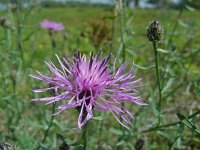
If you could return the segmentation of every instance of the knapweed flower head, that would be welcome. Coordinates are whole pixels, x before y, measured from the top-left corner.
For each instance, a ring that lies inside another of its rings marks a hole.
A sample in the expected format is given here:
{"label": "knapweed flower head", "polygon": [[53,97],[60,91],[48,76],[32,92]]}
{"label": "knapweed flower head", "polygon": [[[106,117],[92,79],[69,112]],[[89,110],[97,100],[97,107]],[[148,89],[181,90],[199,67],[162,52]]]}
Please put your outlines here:
{"label": "knapweed flower head", "polygon": [[[132,125],[130,119],[135,119],[131,113],[127,108],[123,107],[122,103],[127,102],[133,103],[139,105],[145,105],[145,103],[141,102],[138,93],[136,83],[140,81],[141,79],[134,80],[135,77],[133,72],[134,68],[132,67],[126,74],[127,63],[125,63],[115,71],[115,62],[111,71],[109,68],[108,62],[111,55],[102,59],[100,58],[101,52],[100,50],[97,56],[93,57],[93,53],[92,52],[88,60],[84,54],[83,57],[79,51],[77,57],[73,57],[73,61],[67,61],[64,57],[62,61],[56,54],[61,69],[59,69],[50,61],[46,62],[46,64],[50,70],[52,75],[46,76],[37,71],[38,75],[30,75],[34,78],[42,81],[47,83],[47,85],[51,85],[50,87],[42,89],[32,90],[36,92],[54,91],[55,95],[51,97],[40,98],[32,99],[35,101],[47,102],[47,104],[54,103],[60,101],[64,101],[66,104],[58,106],[58,110],[57,114],[69,108],[76,108],[79,112],[78,123],[78,127],[82,128],[93,115],[93,110],[96,109],[102,111],[110,111],[119,123],[125,127],[128,127],[124,123],[131,125]],[[119,117],[120,117],[124,120],[123,124]]]}
{"label": "knapweed flower head", "polygon": [[53,21],[47,20],[43,20],[45,21],[40,22],[40,27],[44,29],[48,29],[52,31],[60,31],[64,29],[64,27],[62,23],[60,23]]}

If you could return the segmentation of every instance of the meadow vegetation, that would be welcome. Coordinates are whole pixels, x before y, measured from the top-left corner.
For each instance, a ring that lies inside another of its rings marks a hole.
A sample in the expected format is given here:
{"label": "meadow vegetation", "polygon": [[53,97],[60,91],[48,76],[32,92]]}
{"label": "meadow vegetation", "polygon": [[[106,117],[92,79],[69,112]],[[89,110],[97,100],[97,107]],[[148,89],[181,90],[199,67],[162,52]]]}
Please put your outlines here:
{"label": "meadow vegetation", "polygon": [[[134,149],[139,150],[143,147],[143,149],[153,149],[157,150],[174,149],[200,149],[200,121],[199,117],[200,109],[200,70],[199,66],[200,50],[200,13],[198,10],[190,11],[184,8],[176,10],[134,9],[126,8],[120,9],[113,7],[91,7],[93,6],[82,7],[43,8],[38,6],[25,9],[18,9],[14,10],[8,9],[0,12],[2,18],[6,18],[8,24],[0,26],[0,137],[0,141],[16,145],[18,149],[30,150],[35,149],[82,149],[83,145],[82,140],[82,134],[81,130],[74,130],[77,126],[77,118],[78,114],[77,110],[70,109],[54,117],[53,123],[45,140],[43,142],[44,134],[48,127],[51,119],[52,105],[46,105],[42,103],[31,102],[32,98],[48,96],[48,93],[38,95],[32,92],[31,89],[45,87],[42,83],[33,79],[28,75],[35,74],[36,69],[45,74],[49,73],[44,61],[51,59],[55,64],[59,64],[54,54],[68,58],[72,57],[79,50],[89,56],[92,50],[96,54],[100,48],[105,56],[112,52],[110,64],[111,66],[117,56],[117,67],[125,60],[129,63],[129,68],[134,62],[136,78],[143,78],[141,85],[143,85],[139,90],[142,97],[142,101],[148,104],[147,106],[139,107],[129,103],[124,105],[134,114],[135,118],[132,122],[135,127],[129,130],[122,128],[109,112],[104,113],[96,111],[94,116],[89,122],[87,136],[87,146],[89,150],[97,149],[107,150],[111,149],[128,150]],[[154,20],[158,20],[162,27],[162,37],[161,41],[157,43],[159,64],[159,75],[161,80],[162,94],[162,108],[160,112],[158,107],[159,95],[156,75],[154,50],[146,35],[148,24]],[[39,28],[39,22],[45,19],[52,20],[63,23],[65,27],[64,31],[54,33],[56,43],[56,47],[52,51],[51,41],[47,30]]]}

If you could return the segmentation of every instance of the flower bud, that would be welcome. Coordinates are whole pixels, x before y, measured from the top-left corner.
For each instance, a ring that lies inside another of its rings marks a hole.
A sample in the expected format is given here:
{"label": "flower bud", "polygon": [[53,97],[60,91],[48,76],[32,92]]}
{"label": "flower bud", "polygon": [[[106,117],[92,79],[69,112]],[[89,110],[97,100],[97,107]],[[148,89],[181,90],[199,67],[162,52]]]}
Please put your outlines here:
{"label": "flower bud", "polygon": [[155,20],[151,22],[148,28],[147,32],[147,36],[150,42],[151,41],[160,41],[161,39],[162,28],[159,22]]}
{"label": "flower bud", "polygon": [[7,19],[3,17],[0,17],[0,26],[5,27],[3,28],[8,28],[12,29],[13,27],[12,28],[12,23]]}

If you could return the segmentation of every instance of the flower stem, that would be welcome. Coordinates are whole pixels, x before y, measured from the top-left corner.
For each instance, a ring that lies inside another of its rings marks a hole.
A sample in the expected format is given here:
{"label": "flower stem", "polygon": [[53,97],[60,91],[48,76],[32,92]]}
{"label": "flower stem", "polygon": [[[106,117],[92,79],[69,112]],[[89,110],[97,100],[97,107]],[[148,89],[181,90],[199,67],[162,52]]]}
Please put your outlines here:
{"label": "flower stem", "polygon": [[83,129],[82,137],[83,141],[83,150],[87,150],[87,124],[86,124]]}
{"label": "flower stem", "polygon": [[24,54],[22,48],[22,20],[20,10],[21,3],[18,1],[17,2],[16,13],[17,23],[17,27],[16,42],[16,49],[17,53],[19,50],[22,62],[24,62]]}
{"label": "flower stem", "polygon": [[52,55],[55,51],[56,45],[56,43],[53,31],[51,30],[49,30],[49,36],[51,41],[52,49]]}
{"label": "flower stem", "polygon": [[159,115],[158,125],[160,124],[160,120],[161,118],[160,115],[161,117],[160,113],[161,115],[162,105],[162,95],[161,90],[162,92],[160,79],[159,70],[159,63],[158,58],[157,45],[156,41],[154,41],[152,42],[155,55],[155,59],[156,69],[157,85],[158,85],[159,97],[158,107]]}
{"label": "flower stem", "polygon": [[126,48],[124,36],[123,33],[124,35],[124,29],[123,14],[123,5],[121,0],[119,0],[120,10],[120,33],[122,46],[122,50],[123,62],[125,62],[126,58]]}
{"label": "flower stem", "polygon": [[[126,46],[124,36],[124,32],[125,34],[124,29],[124,17],[123,4],[122,0],[119,0],[118,4],[119,2],[120,17],[120,32],[122,48],[122,53],[123,63],[125,63],[126,59]],[[118,140],[121,140],[124,136],[124,132],[125,132],[123,127],[121,126],[120,125],[120,130],[122,130],[123,134],[121,138],[120,136]],[[122,103],[122,107],[121,108],[123,112],[124,105],[125,105],[123,101]],[[120,118],[120,121],[123,122],[123,120],[124,119]]]}

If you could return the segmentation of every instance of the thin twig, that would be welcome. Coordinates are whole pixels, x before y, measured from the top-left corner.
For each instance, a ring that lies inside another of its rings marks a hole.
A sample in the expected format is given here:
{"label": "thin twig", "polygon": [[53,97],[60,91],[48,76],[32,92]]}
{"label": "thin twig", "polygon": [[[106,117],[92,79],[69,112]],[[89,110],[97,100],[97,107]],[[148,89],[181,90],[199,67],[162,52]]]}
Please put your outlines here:
{"label": "thin twig", "polygon": [[[154,127],[143,131],[140,133],[144,133],[154,131],[159,129],[168,127],[173,126],[174,126],[181,123],[181,121],[178,121],[168,124],[160,126]],[[187,119],[190,119],[194,117],[199,114],[200,114],[200,110],[197,110],[196,112],[188,116]]]}

